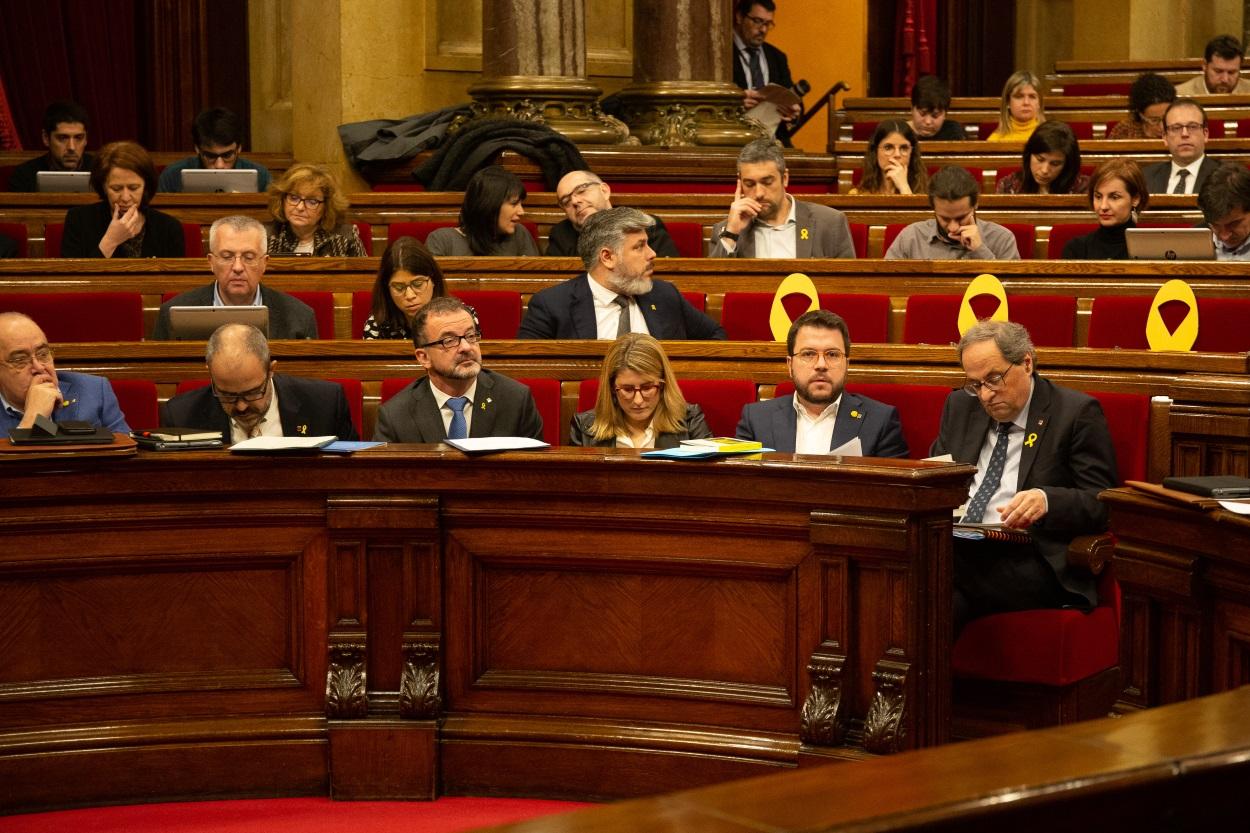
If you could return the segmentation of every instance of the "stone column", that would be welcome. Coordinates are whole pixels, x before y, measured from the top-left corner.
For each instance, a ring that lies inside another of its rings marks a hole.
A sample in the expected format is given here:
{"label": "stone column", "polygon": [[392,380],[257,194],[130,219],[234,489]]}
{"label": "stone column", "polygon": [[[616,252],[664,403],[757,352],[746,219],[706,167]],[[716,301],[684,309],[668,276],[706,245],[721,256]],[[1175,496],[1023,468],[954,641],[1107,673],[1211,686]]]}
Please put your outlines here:
{"label": "stone column", "polygon": [[602,91],[587,80],[586,67],[584,0],[483,0],[482,81],[470,87],[475,117],[509,117],[542,122],[578,143],[620,143],[628,138],[628,129],[620,122],[604,115],[597,104]]}
{"label": "stone column", "polygon": [[636,137],[644,144],[671,146],[710,145],[739,146],[768,133],[760,124],[745,117],[742,107],[743,91],[732,83],[732,13],[730,0],[634,0],[634,73],[632,83],[620,92],[623,117]]}

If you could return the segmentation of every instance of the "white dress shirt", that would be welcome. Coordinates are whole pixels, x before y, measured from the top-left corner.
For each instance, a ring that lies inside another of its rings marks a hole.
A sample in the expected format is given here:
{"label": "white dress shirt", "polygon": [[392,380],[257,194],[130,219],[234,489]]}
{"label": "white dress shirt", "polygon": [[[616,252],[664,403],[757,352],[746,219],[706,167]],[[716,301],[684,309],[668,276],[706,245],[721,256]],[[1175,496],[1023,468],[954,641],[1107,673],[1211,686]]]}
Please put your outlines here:
{"label": "white dress shirt", "polygon": [[1199,170],[1205,157],[1201,156],[1187,165],[1181,167],[1174,160],[1171,165],[1171,170],[1165,194],[1172,194],[1178,182],[1180,169],[1188,171],[1186,178],[1184,194],[1196,194],[1195,186]]}
{"label": "white dress shirt", "polygon": [[[587,273],[586,279],[593,295],[597,330],[597,339],[616,340],[618,331],[621,307],[614,302],[618,294],[599,283]],[[635,297],[625,296],[629,299],[630,332],[649,334],[645,319]]]}
{"label": "white dress shirt", "polygon": [[[452,409],[446,405],[448,399],[453,397],[449,394],[445,393],[431,382],[430,388],[437,404],[446,434],[450,434],[450,426],[453,414]],[[471,436],[471,427],[475,401],[477,379],[475,379],[468,389],[463,395],[469,400],[463,411],[465,421],[466,437]]]}
{"label": "white dress shirt", "polygon": [[[284,432],[281,424],[276,387],[270,380],[272,394],[270,398],[269,407],[256,426],[259,430],[256,436],[271,437],[284,437]],[[239,443],[251,437],[248,431],[240,426],[232,415],[230,419],[231,431],[231,444]]]}
{"label": "white dress shirt", "polygon": [[795,452],[803,454],[826,454],[830,452],[836,419],[841,399],[841,394],[817,416],[813,418],[799,400],[797,392],[791,400],[797,416],[795,443]]}

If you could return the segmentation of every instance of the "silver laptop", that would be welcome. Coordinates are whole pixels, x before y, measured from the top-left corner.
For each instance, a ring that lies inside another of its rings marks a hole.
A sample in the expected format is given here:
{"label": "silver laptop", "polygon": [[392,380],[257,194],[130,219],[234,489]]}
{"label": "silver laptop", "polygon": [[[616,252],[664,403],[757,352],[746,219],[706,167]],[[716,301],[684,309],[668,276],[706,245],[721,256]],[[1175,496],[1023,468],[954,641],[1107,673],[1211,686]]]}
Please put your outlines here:
{"label": "silver laptop", "polygon": [[37,171],[36,176],[37,191],[41,192],[54,193],[83,193],[90,192],[90,172],[84,171]]}
{"label": "silver laptop", "polygon": [[181,172],[182,190],[187,193],[257,193],[259,171],[248,169],[186,169]]}
{"label": "silver laptop", "polygon": [[1126,243],[1130,259],[1169,260],[1215,260],[1215,252],[1212,234],[1208,228],[1197,228],[1170,229],[1166,228],[1132,228],[1126,230]]}
{"label": "silver laptop", "polygon": [[249,324],[259,329],[262,334],[268,336],[269,309],[265,306],[175,306],[170,308],[170,335],[173,340],[206,340],[220,326],[231,323]]}

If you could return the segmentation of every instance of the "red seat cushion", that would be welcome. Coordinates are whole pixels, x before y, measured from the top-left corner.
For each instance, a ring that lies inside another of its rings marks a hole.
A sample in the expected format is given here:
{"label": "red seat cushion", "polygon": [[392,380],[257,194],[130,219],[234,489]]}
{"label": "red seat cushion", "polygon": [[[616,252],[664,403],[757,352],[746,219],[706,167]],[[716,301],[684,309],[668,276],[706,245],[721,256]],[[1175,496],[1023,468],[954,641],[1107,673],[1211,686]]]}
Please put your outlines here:
{"label": "red seat cushion", "polygon": [[317,325],[319,339],[332,339],[336,338],[334,322],[334,302],[333,293],[328,291],[290,291],[290,295],[311,307],[314,313]]}
{"label": "red seat cushion", "polygon": [[204,255],[202,233],[199,223],[181,223],[184,239],[184,257],[200,257]]}
{"label": "red seat cushion", "polygon": [[1047,248],[1047,259],[1056,260],[1061,259],[1064,246],[1072,239],[1094,232],[1099,226],[1095,223],[1075,223],[1073,224],[1057,224],[1052,227],[1049,237]]}
{"label": "red seat cushion", "polygon": [[25,223],[0,223],[0,234],[8,237],[14,240],[17,245],[18,252],[16,257],[23,258],[28,258],[28,232]]}
{"label": "red seat cushion", "polygon": [[392,377],[383,379],[380,391],[380,404],[383,404],[406,387],[415,381],[415,378],[403,378]]}
{"label": "red seat cushion", "polygon": [[372,312],[372,290],[361,290],[352,293],[352,330],[349,336],[353,339],[361,339],[365,322]]}
{"label": "red seat cushion", "polygon": [[[879,383],[848,383],[846,387],[848,391],[898,408],[903,433],[908,446],[910,459],[919,459],[928,456],[930,447],[938,435],[942,410],[950,389],[942,386],[914,385]],[[795,389],[792,382],[787,381],[776,385],[775,397],[791,395]]]}
{"label": "red seat cushion", "polygon": [[17,293],[5,294],[0,304],[4,310],[22,312],[37,322],[51,343],[76,342],[138,341],[144,337],[142,299],[138,292],[74,292],[70,293]]}
{"label": "red seat cushion", "polygon": [[63,237],[64,227],[64,223],[46,223],[44,227],[45,240],[44,247],[44,257],[49,258],[57,258],[61,257],[61,246]]}
{"label": "red seat cushion", "polygon": [[[822,294],[818,295],[820,308],[837,313],[847,322],[853,346],[858,343],[883,343],[888,341],[888,325],[890,309],[889,295]],[[722,309],[722,326],[730,340],[757,341],[774,341],[769,321],[774,295],[769,293],[725,292]],[[799,299],[802,309],[808,304],[806,297],[796,294],[783,299],[783,305],[793,296]],[[793,313],[788,304],[787,312]]]}
{"label": "red seat cushion", "polygon": [[476,311],[483,337],[489,339],[515,339],[521,318],[521,296],[519,292],[498,290],[460,290],[455,296]]}
{"label": "red seat cushion", "polygon": [[[1007,298],[1010,320],[1020,323],[1028,330],[1035,345],[1046,347],[1070,347],[1074,345],[1077,306],[1075,297],[1018,295]],[[904,344],[940,344],[957,343],[960,337],[957,324],[962,295],[913,295],[908,298],[904,330]],[[990,295],[979,295],[971,301],[978,318],[990,317],[997,308],[996,300]]]}
{"label": "red seat cushion", "polygon": [[706,297],[704,293],[692,291],[682,291],[681,293],[685,300],[689,303],[696,309],[701,312],[706,312]]}
{"label": "red seat cushion", "polygon": [[[1088,346],[1100,348],[1150,349],[1144,329],[1154,300],[1152,296],[1106,296],[1095,298],[1091,309]],[[1193,350],[1201,352],[1250,352],[1250,298],[1198,298],[1199,329]],[[1161,308],[1161,316],[1166,326],[1173,330],[1188,313],[1187,306],[1179,302],[1169,302]]]}
{"label": "red seat cushion", "polygon": [[700,222],[692,222],[678,221],[665,224],[670,237],[673,241],[679,253],[683,257],[696,258],[704,256],[703,227]]}
{"label": "red seat cushion", "polygon": [[148,380],[128,379],[109,379],[110,384],[117,398],[121,410],[132,430],[154,428],[159,426],[158,396],[155,383]]}
{"label": "red seat cushion", "polygon": [[849,223],[856,258],[861,259],[867,258],[868,254],[868,245],[869,231],[868,224],[864,223]]}
{"label": "red seat cushion", "polygon": [[537,409],[543,421],[543,440],[553,446],[560,445],[564,432],[561,420],[561,382],[556,378],[518,378],[517,380],[530,388]]}
{"label": "red seat cushion", "polygon": [[352,422],[358,436],[363,437],[362,425],[363,391],[362,384],[359,379],[343,378],[337,378],[328,380],[337,383],[343,388],[349,409]]}
{"label": "red seat cushion", "polygon": [[[686,402],[697,404],[702,408],[710,430],[717,436],[732,436],[740,418],[742,409],[747,403],[757,401],[757,391],[754,381],[735,379],[680,379],[679,383]],[[583,379],[579,388],[578,411],[593,409],[598,395],[599,379]]]}

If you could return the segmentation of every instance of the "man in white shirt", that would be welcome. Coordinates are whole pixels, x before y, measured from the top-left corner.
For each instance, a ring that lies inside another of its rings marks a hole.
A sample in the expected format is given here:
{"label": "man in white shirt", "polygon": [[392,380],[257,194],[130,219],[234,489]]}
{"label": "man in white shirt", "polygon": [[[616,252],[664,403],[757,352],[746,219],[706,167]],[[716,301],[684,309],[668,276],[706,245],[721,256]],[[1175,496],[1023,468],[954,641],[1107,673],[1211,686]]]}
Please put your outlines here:
{"label": "man in white shirt", "polygon": [[1163,141],[1171,157],[1170,161],[1145,166],[1142,171],[1151,195],[1170,194],[1200,194],[1207,178],[1220,162],[1205,156],[1205,145],[1208,138],[1207,117],[1202,107],[1192,99],[1176,99],[1165,112]]}
{"label": "man in white shirt", "polygon": [[1244,52],[1241,42],[1233,35],[1221,35],[1214,38],[1206,44],[1201,74],[1177,86],[1177,93],[1181,96],[1190,96],[1224,94],[1250,95],[1250,82],[1240,76],[1241,68]]}
{"label": "man in white shirt", "polygon": [[1217,260],[1240,261],[1250,261],[1250,171],[1240,164],[1224,163],[1210,174],[1198,198],[1198,204],[1213,235]]}

